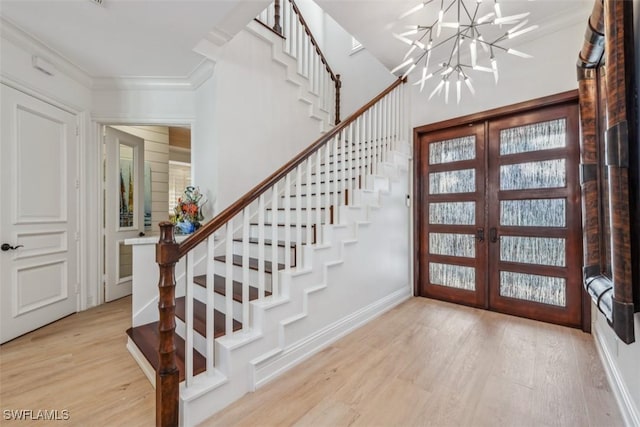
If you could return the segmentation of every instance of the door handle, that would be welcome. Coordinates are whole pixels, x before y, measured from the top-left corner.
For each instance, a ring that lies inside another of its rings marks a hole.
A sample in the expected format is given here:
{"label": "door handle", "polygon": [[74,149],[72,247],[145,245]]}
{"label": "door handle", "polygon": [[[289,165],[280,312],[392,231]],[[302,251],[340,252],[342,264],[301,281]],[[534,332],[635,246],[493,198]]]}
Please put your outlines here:
{"label": "door handle", "polygon": [[21,247],[23,247],[23,245],[11,246],[11,245],[7,243],[3,243],[0,247],[1,250],[4,251],[15,250]]}
{"label": "door handle", "polygon": [[475,236],[478,241],[483,242],[485,238],[484,237],[484,228],[477,228],[476,232],[476,236]]}
{"label": "door handle", "polygon": [[145,233],[144,232],[140,232],[139,235],[139,237],[144,237],[145,235]]}
{"label": "door handle", "polygon": [[496,228],[494,227],[493,226],[490,230],[490,240],[492,243],[496,243],[498,240],[498,233]]}

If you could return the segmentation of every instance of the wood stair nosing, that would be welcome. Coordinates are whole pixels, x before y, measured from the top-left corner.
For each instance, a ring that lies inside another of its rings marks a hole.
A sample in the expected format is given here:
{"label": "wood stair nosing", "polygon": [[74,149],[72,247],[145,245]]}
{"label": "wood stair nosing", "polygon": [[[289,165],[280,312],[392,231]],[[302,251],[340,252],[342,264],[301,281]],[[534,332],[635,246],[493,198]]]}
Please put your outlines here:
{"label": "wood stair nosing", "polygon": [[[287,209],[283,207],[278,207],[277,210],[280,211],[284,211]],[[273,208],[269,207],[270,208],[266,208],[266,211],[273,211]],[[317,210],[317,207],[313,206],[311,208],[312,211]],[[307,209],[306,207],[302,207],[300,208],[302,211],[306,211]],[[295,207],[290,207],[290,210],[297,210],[297,208]],[[326,209],[323,205],[322,207],[321,205],[320,210],[324,210]]]}
{"label": "wood stair nosing", "polygon": [[[193,311],[194,330],[204,337],[206,337],[206,321],[208,313],[205,304],[195,298],[193,301],[194,304]],[[214,339],[224,335],[225,335],[225,330],[226,314],[214,309]],[[175,315],[184,322],[186,318],[186,301],[185,297],[178,297],[176,301]],[[242,323],[234,319],[233,320],[233,330],[236,331],[242,328]]]}
{"label": "wood stair nosing", "polygon": [[[240,255],[233,255],[232,262],[234,266],[242,267],[243,263],[243,257]],[[249,269],[258,271],[258,258],[249,258]],[[273,272],[272,265],[271,261],[264,261],[264,269],[265,273],[270,274]],[[217,261],[221,262],[226,263],[226,255],[221,255],[214,258]],[[278,263],[278,270],[284,270],[285,266],[284,264]]]}
{"label": "wood stair nosing", "polygon": [[[257,244],[259,243],[259,239],[254,237],[250,237],[249,239],[249,243],[252,244]],[[280,247],[285,247],[285,242],[281,240],[277,240],[277,246]],[[265,239],[264,244],[267,246],[272,246],[272,240],[270,239]],[[296,246],[296,242],[292,241],[290,243],[290,248],[294,250]],[[234,238],[233,241],[236,242],[241,242],[244,241],[240,238]],[[284,208],[281,209],[284,210]]]}
{"label": "wood stair nosing", "polygon": [[[153,322],[151,323],[127,329],[126,333],[135,344],[148,361],[156,372],[159,365],[158,348],[159,350],[159,337],[158,326],[159,322]],[[185,378],[185,341],[176,333],[174,333],[174,339],[176,350],[176,365],[179,371],[179,381],[182,382]],[[204,372],[206,368],[206,360],[204,356],[194,349],[193,354],[193,370],[194,375]]]}
{"label": "wood stair nosing", "polygon": [[[226,281],[225,277],[214,274],[214,292],[222,296],[226,296]],[[241,303],[243,302],[242,297],[242,290],[243,284],[237,281],[233,281],[233,286],[232,297],[234,301]],[[206,288],[207,282],[206,275],[194,276],[194,283],[202,287]],[[258,288],[249,285],[249,302],[258,299]],[[265,295],[270,296],[272,292],[265,290]]]}

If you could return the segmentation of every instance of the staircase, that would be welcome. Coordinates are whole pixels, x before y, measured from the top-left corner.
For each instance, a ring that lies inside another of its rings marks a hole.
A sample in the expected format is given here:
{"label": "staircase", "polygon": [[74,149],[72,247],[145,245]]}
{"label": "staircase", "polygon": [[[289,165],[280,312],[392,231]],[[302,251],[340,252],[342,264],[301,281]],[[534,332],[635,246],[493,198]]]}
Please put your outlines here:
{"label": "staircase", "polygon": [[[172,223],[161,223],[161,235],[154,253],[159,269],[148,262],[154,258],[149,245],[141,258],[134,247],[134,316],[127,347],[156,388],[156,421],[158,425],[195,425],[309,357],[342,336],[411,296],[412,290],[409,268],[409,210],[406,204],[409,188],[408,167],[410,156],[402,79],[398,81],[327,133],[188,238],[175,239]],[[144,271],[136,270],[136,256],[146,261]],[[287,1],[291,17],[296,3]]]}

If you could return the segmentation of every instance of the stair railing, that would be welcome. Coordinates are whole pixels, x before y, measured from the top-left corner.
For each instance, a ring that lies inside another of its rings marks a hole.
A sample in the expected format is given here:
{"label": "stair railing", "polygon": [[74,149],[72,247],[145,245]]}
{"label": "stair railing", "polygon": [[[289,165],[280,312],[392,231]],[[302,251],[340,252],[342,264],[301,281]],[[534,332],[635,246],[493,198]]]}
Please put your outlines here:
{"label": "stair railing", "polygon": [[[301,245],[324,242],[321,226],[339,222],[337,207],[352,204],[354,191],[365,187],[365,177],[377,173],[399,141],[406,139],[403,81],[399,79],[359,110],[319,139],[179,244],[174,239],[174,224],[167,222],[160,223],[161,234],[156,250],[156,259],[160,269],[159,290],[159,364],[156,375],[156,425],[176,425],[179,405],[179,371],[176,364],[176,346],[174,335],[176,328],[176,293],[184,296],[183,336],[185,341],[184,358],[185,391],[198,390],[198,371],[204,370],[206,375],[216,376],[215,339],[241,338],[240,333],[251,333],[250,300],[277,299],[282,295],[277,271],[303,265]],[[205,302],[206,324],[202,333],[205,343],[197,339],[194,316],[197,305],[203,306]],[[196,292],[194,282],[198,272],[206,281],[206,297],[198,299],[194,296]],[[215,302],[216,280],[223,286],[224,302]],[[225,309],[225,322],[215,321],[214,306]],[[195,366],[203,357],[207,361],[204,369]],[[278,246],[284,247],[284,254],[279,253]],[[295,257],[289,252],[295,246]],[[250,246],[254,247],[252,256]]]}
{"label": "stair railing", "polygon": [[340,124],[340,93],[341,85],[340,74],[335,74],[329,65],[318,43],[294,0],[275,0],[255,19],[284,38],[284,49],[287,54],[297,60],[297,72],[310,80],[310,92],[320,97],[322,109],[329,112],[334,101],[334,125]]}

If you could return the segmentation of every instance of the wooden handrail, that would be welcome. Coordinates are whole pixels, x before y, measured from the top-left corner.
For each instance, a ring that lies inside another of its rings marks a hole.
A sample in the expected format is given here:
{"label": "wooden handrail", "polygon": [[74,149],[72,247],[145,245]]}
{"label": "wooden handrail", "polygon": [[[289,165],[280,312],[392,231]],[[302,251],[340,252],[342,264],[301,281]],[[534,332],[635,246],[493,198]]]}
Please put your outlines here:
{"label": "wooden handrail", "polygon": [[367,110],[385,96],[402,83],[406,82],[406,79],[398,79],[378,95],[326,134],[321,137],[276,171],[240,198],[233,204],[227,208],[210,221],[204,225],[180,244],[176,254],[178,259],[184,256],[239,213],[252,202],[278,182],[327,142],[336,136],[345,128]]}
{"label": "wooden handrail", "polygon": [[292,7],[305,31],[305,32],[309,37],[312,44],[315,48],[316,53],[317,53],[334,83],[336,93],[335,94],[335,117],[334,124],[337,125],[340,123],[340,90],[342,85],[339,74],[335,74],[329,65],[320,47],[300,11],[294,0],[290,0]]}
{"label": "wooden handrail", "polygon": [[294,11],[298,17],[300,22],[304,28],[306,33],[309,37],[311,42],[314,46],[316,51],[331,77],[332,81],[336,82],[338,79],[335,74],[332,70],[311,31],[294,0],[290,0]]}

